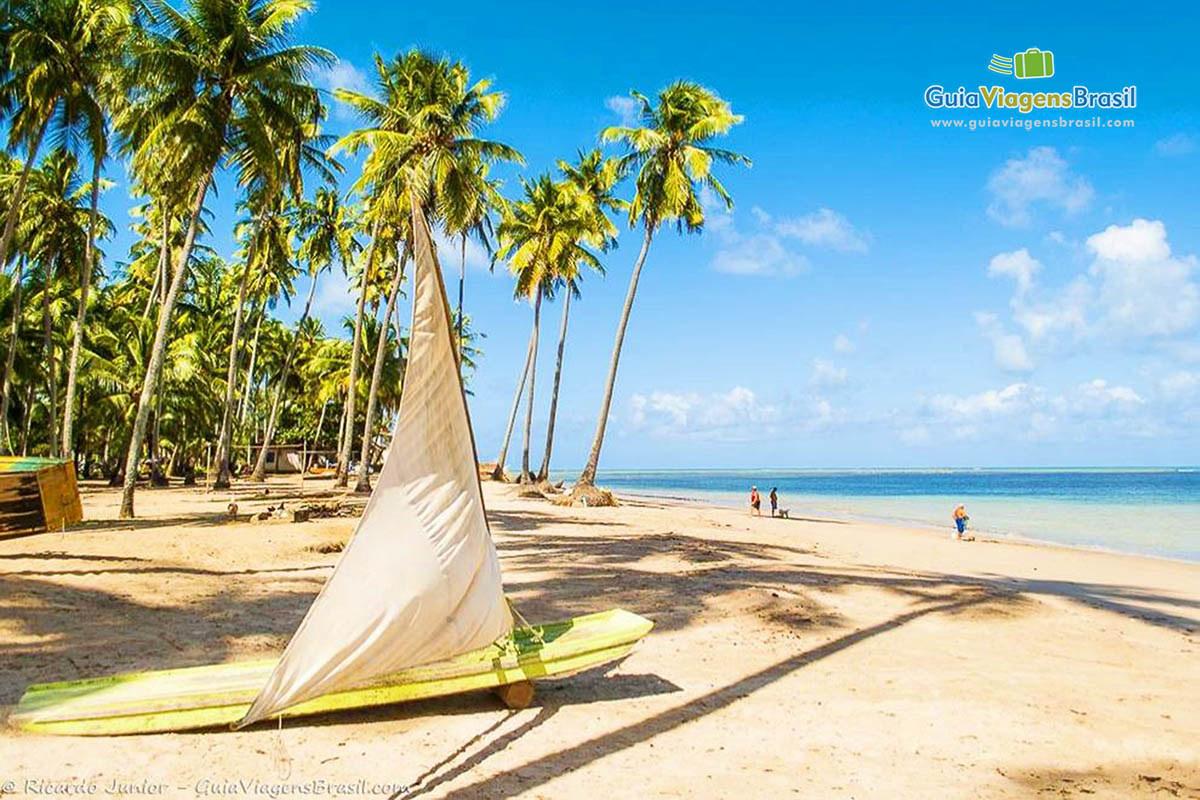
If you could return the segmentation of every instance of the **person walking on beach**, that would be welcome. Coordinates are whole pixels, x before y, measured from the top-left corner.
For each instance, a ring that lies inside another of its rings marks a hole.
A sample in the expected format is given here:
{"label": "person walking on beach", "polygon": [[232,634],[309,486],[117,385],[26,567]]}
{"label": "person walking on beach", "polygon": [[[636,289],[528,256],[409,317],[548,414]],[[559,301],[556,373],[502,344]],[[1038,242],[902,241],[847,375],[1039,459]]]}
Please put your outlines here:
{"label": "person walking on beach", "polygon": [[752,514],[756,516],[760,516],[761,497],[756,486],[752,486],[750,494],[750,503]]}
{"label": "person walking on beach", "polygon": [[965,533],[966,524],[969,518],[965,510],[965,505],[960,504],[954,509],[953,516],[956,528],[953,538],[956,540],[967,540]]}
{"label": "person walking on beach", "polygon": [[773,487],[769,494],[769,499],[771,507],[771,515],[773,519],[776,516],[778,504],[777,487]]}

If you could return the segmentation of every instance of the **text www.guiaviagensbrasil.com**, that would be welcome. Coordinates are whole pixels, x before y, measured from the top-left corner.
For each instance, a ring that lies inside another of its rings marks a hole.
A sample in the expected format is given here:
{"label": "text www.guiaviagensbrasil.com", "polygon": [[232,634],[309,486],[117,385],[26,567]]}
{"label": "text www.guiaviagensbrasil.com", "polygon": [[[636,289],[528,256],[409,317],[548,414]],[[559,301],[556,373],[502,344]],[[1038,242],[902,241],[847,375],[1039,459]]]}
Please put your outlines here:
{"label": "text www.guiaviagensbrasil.com", "polygon": [[1097,116],[1080,119],[1069,119],[1061,117],[1046,119],[1039,118],[1035,119],[1013,117],[1001,119],[994,118],[970,119],[930,119],[933,128],[952,128],[973,131],[985,129],[1013,129],[1028,130],[1050,128],[1088,129],[1095,128],[1131,128],[1135,126],[1135,121],[1130,119],[1106,119]]}

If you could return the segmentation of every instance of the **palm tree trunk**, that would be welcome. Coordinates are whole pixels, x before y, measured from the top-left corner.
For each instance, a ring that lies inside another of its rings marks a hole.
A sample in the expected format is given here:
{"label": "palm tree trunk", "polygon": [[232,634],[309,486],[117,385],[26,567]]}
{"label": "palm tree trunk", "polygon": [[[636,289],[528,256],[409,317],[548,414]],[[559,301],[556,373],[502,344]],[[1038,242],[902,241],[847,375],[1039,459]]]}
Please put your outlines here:
{"label": "palm tree trunk", "polygon": [[568,320],[571,297],[571,288],[568,284],[563,290],[565,294],[557,352],[556,366],[547,426],[547,434],[545,450],[541,467],[538,474],[538,481],[548,480],[549,467],[551,459],[556,415],[568,325]]}
{"label": "palm tree trunk", "polygon": [[249,316],[254,316],[256,320],[255,325],[255,331],[246,372],[246,382],[244,388],[244,393],[238,410],[239,426],[244,428],[249,411],[253,386],[257,352],[260,339],[261,325],[266,315],[265,310],[261,310],[260,298],[255,297]]}
{"label": "palm tree trunk", "polygon": [[[265,481],[266,455],[272,442],[293,358],[299,349],[303,326],[309,315],[315,294],[317,283],[317,276],[313,274],[303,313],[297,322],[292,344],[285,356],[285,360],[277,383],[262,444],[251,477],[251,481],[260,482]],[[304,465],[300,467],[303,474]]]}
{"label": "palm tree trunk", "polygon": [[73,439],[74,405],[79,359],[83,336],[88,296],[93,269],[94,253],[94,242],[96,234],[101,163],[100,158],[94,158],[88,235],[85,246],[84,264],[81,270],[80,287],[80,299],[74,326],[72,347],[69,361],[62,435],[62,454],[68,458],[74,456]]}
{"label": "palm tree trunk", "polygon": [[153,431],[148,448],[151,460],[151,470],[150,477],[152,485],[166,485],[161,482],[162,476],[160,455],[162,408],[163,395],[166,390],[165,381],[160,380],[155,390],[155,405],[153,415]]}
{"label": "palm tree trunk", "polygon": [[348,486],[349,474],[349,464],[351,452],[355,417],[356,389],[360,356],[362,328],[366,301],[381,222],[377,219],[373,225],[370,244],[362,278],[362,283],[357,307],[349,376],[347,403],[347,418],[346,435],[339,454],[338,474],[335,484],[339,488]]}
{"label": "palm tree trunk", "polygon": [[643,242],[632,273],[629,287],[618,326],[603,398],[594,439],[587,463],[577,482],[578,485],[594,486],[598,463],[611,404],[619,361],[625,335],[640,276],[654,232],[654,222],[647,222]]}
{"label": "palm tree trunk", "polygon": [[383,320],[379,328],[379,337],[377,343],[365,417],[359,465],[355,492],[370,492],[369,465],[371,459],[372,431],[377,403],[377,396],[389,340],[389,321],[392,317],[399,289],[402,282],[407,254],[401,256],[387,296]]}
{"label": "palm tree trunk", "polygon": [[122,500],[119,516],[122,520],[134,518],[134,497],[141,451],[154,393],[156,389],[164,360],[172,314],[187,277],[189,262],[206,194],[212,180],[212,171],[205,175],[197,189],[189,214],[189,222],[182,250],[175,266],[166,299],[159,311],[154,343],[141,390],[126,460]]}
{"label": "palm tree trunk", "polygon": [[[334,454],[340,458],[342,443],[346,435],[347,423],[346,425],[348,408],[345,402],[343,402],[343,408],[339,423],[338,432],[337,445],[338,451]],[[337,466],[335,462],[335,479],[337,475]]]}
{"label": "palm tree trunk", "polygon": [[20,448],[20,455],[25,457],[28,453],[28,446],[30,435],[33,412],[33,401],[34,385],[32,381],[27,384],[24,401],[24,408]]}
{"label": "palm tree trunk", "polygon": [[57,422],[57,366],[54,359],[53,342],[53,328],[50,307],[51,275],[51,265],[58,266],[58,253],[56,253],[43,265],[44,279],[42,294],[43,339],[44,362],[47,372],[49,455],[56,458],[58,444],[56,428]]}
{"label": "palm tree trunk", "polygon": [[13,371],[16,349],[20,332],[21,310],[21,296],[25,258],[23,254],[18,261],[13,296],[13,318],[11,334],[4,369],[0,403],[0,422],[3,426],[3,433],[5,452],[11,455],[13,451],[8,418]]}
{"label": "palm tree trunk", "polygon": [[531,360],[533,356],[533,338],[531,334],[527,351],[527,355],[515,395],[501,449],[491,475],[493,480],[501,481],[505,479],[504,469],[507,453],[515,426],[515,422],[524,388],[529,372]]}
{"label": "palm tree trunk", "polygon": [[147,299],[142,315],[143,319],[147,318],[154,302],[158,297],[160,284],[162,283],[169,250],[169,219],[166,208],[167,203],[163,202],[160,212],[162,218],[161,233],[158,263],[156,267],[155,278]]}
{"label": "palm tree trunk", "polygon": [[6,268],[9,250],[15,228],[16,220],[22,205],[23,194],[51,116],[53,104],[47,111],[39,128],[35,140],[30,148],[20,177],[14,191],[9,200],[9,208],[2,236],[0,240],[0,269]]}
{"label": "palm tree trunk", "polygon": [[321,433],[329,404],[327,400],[322,406],[313,442],[315,448],[319,447]]}
{"label": "palm tree trunk", "polygon": [[402,331],[401,310],[398,304],[393,314],[393,324],[396,335],[400,361],[399,366],[400,388],[399,396],[402,397],[404,388],[407,363],[403,342]]}
{"label": "palm tree trunk", "polygon": [[520,483],[531,483],[535,480],[530,468],[530,456],[533,412],[535,389],[536,367],[540,320],[540,309],[542,298],[542,290],[539,284],[535,297],[533,323],[531,338],[531,355],[528,379],[528,392],[523,444],[522,468]]}
{"label": "palm tree trunk", "polygon": [[242,274],[240,278],[238,294],[230,341],[230,348],[227,369],[227,376],[221,421],[218,433],[215,463],[217,474],[213,483],[213,489],[224,489],[229,487],[231,483],[230,458],[232,426],[239,359],[239,346],[244,307],[250,283],[250,276],[253,266],[261,219],[256,222],[247,250],[247,256]]}
{"label": "palm tree trunk", "polygon": [[464,323],[463,308],[465,281],[466,233],[461,234],[461,247],[460,278],[458,290],[457,318],[456,323],[456,336],[460,378],[462,373],[463,327]]}

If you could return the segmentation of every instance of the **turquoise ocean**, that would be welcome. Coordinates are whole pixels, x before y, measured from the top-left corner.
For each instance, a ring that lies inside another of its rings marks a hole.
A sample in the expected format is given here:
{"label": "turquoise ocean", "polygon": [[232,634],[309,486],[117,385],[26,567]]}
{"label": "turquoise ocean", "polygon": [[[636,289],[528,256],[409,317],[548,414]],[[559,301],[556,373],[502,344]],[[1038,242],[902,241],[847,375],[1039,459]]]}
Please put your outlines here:
{"label": "turquoise ocean", "polygon": [[[973,469],[735,470],[601,471],[596,482],[621,494],[696,501],[747,507],[750,487],[756,484],[764,498],[764,513],[770,508],[765,498],[772,487],[777,487],[781,505],[795,516],[804,514],[897,523],[950,530],[952,509],[959,503],[966,504],[972,530],[987,536],[1009,537],[1200,562],[1200,468],[1175,467],[1135,469]],[[568,481],[578,473],[562,473]]]}

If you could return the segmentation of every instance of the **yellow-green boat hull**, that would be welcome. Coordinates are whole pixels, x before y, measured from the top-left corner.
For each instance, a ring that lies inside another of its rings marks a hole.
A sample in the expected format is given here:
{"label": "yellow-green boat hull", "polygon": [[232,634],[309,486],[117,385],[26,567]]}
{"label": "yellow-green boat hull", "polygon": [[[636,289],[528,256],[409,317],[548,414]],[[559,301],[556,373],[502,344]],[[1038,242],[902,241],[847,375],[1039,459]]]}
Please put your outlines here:
{"label": "yellow-green boat hull", "polygon": [[[10,719],[11,724],[28,731],[65,735],[113,735],[187,730],[231,725],[242,718],[277,662],[273,659],[117,675],[92,679],[29,686]],[[320,697],[285,710],[281,716],[290,718],[488,689],[525,680],[568,675],[623,657],[651,630],[652,622],[635,614],[617,609],[554,623],[519,629],[495,644],[450,659],[404,670],[359,688]]]}

